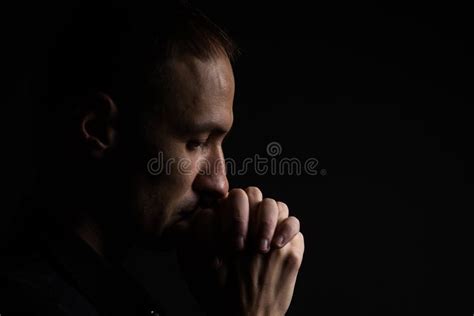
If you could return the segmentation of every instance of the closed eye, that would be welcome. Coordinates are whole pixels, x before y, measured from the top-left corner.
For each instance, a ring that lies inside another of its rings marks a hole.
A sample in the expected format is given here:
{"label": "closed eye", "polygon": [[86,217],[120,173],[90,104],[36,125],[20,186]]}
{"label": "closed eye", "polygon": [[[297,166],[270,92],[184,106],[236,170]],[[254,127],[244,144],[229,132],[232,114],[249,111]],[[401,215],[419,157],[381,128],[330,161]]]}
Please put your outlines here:
{"label": "closed eye", "polygon": [[194,150],[205,147],[207,144],[208,143],[207,140],[191,140],[186,143],[187,150]]}

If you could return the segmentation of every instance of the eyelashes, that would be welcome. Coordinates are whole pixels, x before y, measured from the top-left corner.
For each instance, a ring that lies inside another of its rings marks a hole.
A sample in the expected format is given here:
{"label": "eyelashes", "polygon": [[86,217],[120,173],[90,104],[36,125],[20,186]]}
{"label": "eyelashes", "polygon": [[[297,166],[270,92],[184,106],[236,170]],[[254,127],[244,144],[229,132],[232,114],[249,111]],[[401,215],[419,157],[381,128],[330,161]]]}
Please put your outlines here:
{"label": "eyelashes", "polygon": [[208,140],[191,140],[186,143],[187,150],[194,150],[201,149],[207,146],[208,144]]}
{"label": "eyelashes", "polygon": [[215,136],[211,134],[207,136],[207,137],[203,135],[204,137],[191,138],[185,143],[186,145],[186,149],[190,151],[201,150],[202,150],[215,145],[221,147],[225,138],[225,135],[219,136]]}

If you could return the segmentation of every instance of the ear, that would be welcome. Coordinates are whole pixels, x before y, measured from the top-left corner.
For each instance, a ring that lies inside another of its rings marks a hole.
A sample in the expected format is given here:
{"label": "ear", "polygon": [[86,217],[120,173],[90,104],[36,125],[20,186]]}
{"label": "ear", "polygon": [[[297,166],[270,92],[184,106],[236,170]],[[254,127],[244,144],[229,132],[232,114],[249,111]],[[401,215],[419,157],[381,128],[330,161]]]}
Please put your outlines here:
{"label": "ear", "polygon": [[92,157],[101,158],[105,155],[108,150],[116,145],[116,136],[117,132],[116,127],[116,123],[118,111],[117,107],[111,97],[104,93],[99,93],[88,100],[88,104],[85,106],[86,110],[82,114],[80,118],[80,136],[85,142],[87,150]]}

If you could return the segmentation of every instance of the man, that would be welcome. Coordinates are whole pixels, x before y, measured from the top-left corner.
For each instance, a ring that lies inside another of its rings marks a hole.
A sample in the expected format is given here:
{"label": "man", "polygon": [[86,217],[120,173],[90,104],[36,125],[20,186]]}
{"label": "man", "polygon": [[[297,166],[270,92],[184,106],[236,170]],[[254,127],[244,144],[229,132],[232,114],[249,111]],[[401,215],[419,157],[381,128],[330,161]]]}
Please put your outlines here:
{"label": "man", "polygon": [[[0,312],[2,316],[26,313],[36,315],[138,315],[163,314],[159,303],[153,301],[119,266],[131,243],[142,243],[152,248],[177,247],[180,267],[191,290],[206,313],[214,315],[284,315],[290,304],[305,245],[297,218],[289,216],[288,207],[282,202],[264,197],[257,187],[229,190],[223,160],[222,143],[233,122],[234,79],[231,63],[236,49],[226,34],[198,11],[185,4],[171,3],[140,8],[118,5],[89,7],[77,10],[55,42],[48,67],[48,81],[40,100],[49,110],[41,109],[35,120],[41,141],[41,194],[26,236],[12,246],[5,262]],[[156,174],[155,158],[161,156],[166,167]]]}

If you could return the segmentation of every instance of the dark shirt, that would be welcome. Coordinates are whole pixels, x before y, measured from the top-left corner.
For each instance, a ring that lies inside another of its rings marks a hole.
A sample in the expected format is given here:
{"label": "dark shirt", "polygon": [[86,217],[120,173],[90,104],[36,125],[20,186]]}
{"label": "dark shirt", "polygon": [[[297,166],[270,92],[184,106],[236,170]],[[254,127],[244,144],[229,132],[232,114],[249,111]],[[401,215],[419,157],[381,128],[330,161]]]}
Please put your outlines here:
{"label": "dark shirt", "polygon": [[48,227],[35,230],[27,235],[18,239],[2,252],[0,279],[0,316],[19,315],[61,315],[65,316],[94,315],[164,315],[164,313],[145,290],[118,264],[113,264],[104,260],[85,242],[73,233],[62,228],[58,225],[49,225]]}

